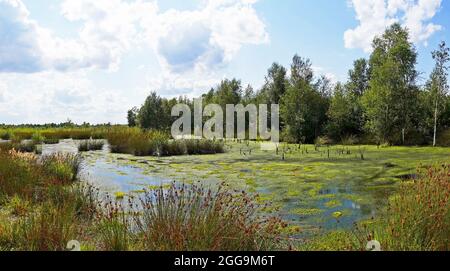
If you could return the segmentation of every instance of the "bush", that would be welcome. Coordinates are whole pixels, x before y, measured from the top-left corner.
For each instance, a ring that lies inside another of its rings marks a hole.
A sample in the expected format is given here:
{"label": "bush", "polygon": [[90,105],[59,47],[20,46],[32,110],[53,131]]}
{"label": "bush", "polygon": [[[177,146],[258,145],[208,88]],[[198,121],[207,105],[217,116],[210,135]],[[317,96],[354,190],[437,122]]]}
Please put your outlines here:
{"label": "bush", "polygon": [[217,141],[205,140],[183,140],[186,145],[187,154],[191,155],[206,154],[210,154],[223,153],[224,151],[224,144]]}
{"label": "bush", "polygon": [[57,144],[59,143],[59,139],[55,138],[45,138],[43,142],[45,144],[49,144],[49,145],[53,144]]}
{"label": "bush", "polygon": [[102,250],[111,251],[127,251],[131,249],[131,243],[136,243],[130,241],[133,235],[131,231],[132,224],[129,216],[125,212],[120,204],[116,202],[107,202],[104,208],[106,212],[101,218],[96,228],[96,231],[100,240],[100,245]]}
{"label": "bush", "polygon": [[348,136],[344,137],[343,137],[341,141],[341,144],[344,145],[349,146],[357,144],[359,141],[357,137],[353,135]]}
{"label": "bush", "polygon": [[136,128],[127,128],[125,129],[114,129],[107,133],[107,139],[110,145],[111,152],[116,153],[123,153],[135,155],[140,156],[153,155],[157,151],[156,146],[151,140],[151,134],[140,130]]}
{"label": "bush", "polygon": [[450,147],[450,129],[447,129],[441,133],[437,139],[437,144],[440,146],[446,147]]}
{"label": "bush", "polygon": [[326,136],[321,136],[323,137],[318,137],[315,141],[315,145],[320,147],[321,146],[327,146],[333,144],[332,138],[331,140],[330,138]]}
{"label": "bush", "polygon": [[207,140],[169,140],[168,134],[158,131],[142,131],[137,128],[128,128],[126,129],[114,129],[107,134],[107,138],[110,145],[111,152],[116,153],[122,153],[131,154],[137,156],[160,156],[183,155],[187,154],[191,155],[198,154],[209,154],[224,153],[224,147],[223,142]]}

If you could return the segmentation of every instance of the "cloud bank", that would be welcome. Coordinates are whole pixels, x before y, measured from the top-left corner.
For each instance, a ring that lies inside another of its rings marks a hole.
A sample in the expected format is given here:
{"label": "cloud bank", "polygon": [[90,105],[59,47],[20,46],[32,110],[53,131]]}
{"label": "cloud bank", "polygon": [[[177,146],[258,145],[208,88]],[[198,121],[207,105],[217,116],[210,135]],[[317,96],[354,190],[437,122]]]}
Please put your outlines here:
{"label": "cloud bank", "polygon": [[69,22],[77,22],[83,24],[76,39],[63,39],[56,36],[50,30],[40,26],[38,22],[31,19],[29,11],[21,0],[0,0],[0,27],[2,35],[0,42],[0,72],[32,73],[52,70],[59,71],[73,71],[90,68],[117,70],[123,55],[137,47],[149,46],[157,55],[162,67],[174,73],[180,73],[194,69],[204,71],[218,68],[229,62],[242,46],[249,44],[262,44],[269,40],[263,23],[252,6],[256,0],[207,0],[199,9],[192,11],[169,10],[165,12],[161,12],[156,1],[96,0],[62,0],[60,12]]}
{"label": "cloud bank", "polygon": [[421,43],[427,45],[427,41],[433,34],[442,29],[442,26],[431,23],[430,20],[434,17],[441,7],[442,0],[349,0],[349,5],[356,11],[356,19],[360,22],[356,28],[347,30],[344,34],[345,48],[358,48],[362,49],[366,52],[370,52],[372,43],[375,36],[380,34],[390,25],[397,22],[407,27],[410,32],[412,42],[419,44]]}

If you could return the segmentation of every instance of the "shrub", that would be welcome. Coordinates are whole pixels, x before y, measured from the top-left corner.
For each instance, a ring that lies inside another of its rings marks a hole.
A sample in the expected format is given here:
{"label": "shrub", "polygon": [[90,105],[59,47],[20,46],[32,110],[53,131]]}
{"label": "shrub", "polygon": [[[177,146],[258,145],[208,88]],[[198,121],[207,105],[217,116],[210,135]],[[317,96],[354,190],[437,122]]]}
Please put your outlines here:
{"label": "shrub", "polygon": [[150,132],[142,131],[137,128],[127,128],[125,129],[115,129],[109,132],[106,137],[110,145],[111,152],[116,153],[123,153],[130,154],[138,156],[149,156],[156,155],[160,153],[163,145],[167,142],[167,137],[164,133],[156,132]]}
{"label": "shrub", "polygon": [[315,145],[320,147],[321,146],[325,146],[333,144],[332,138],[331,140],[330,138],[326,136],[321,136],[323,137],[318,137],[315,141]]}
{"label": "shrub", "polygon": [[168,142],[162,145],[161,151],[161,155],[165,156],[174,155],[183,155],[187,153],[187,148],[185,142],[181,140],[171,140],[173,141],[168,141]]}
{"label": "shrub", "polygon": [[202,154],[211,154],[222,153],[224,152],[224,148],[223,143],[217,142],[219,141],[201,140],[185,140],[186,147],[187,151],[187,154],[191,155]]}
{"label": "shrub", "polygon": [[6,206],[6,207],[10,209],[11,214],[15,216],[24,216],[29,212],[31,207],[29,201],[21,199],[17,194],[10,199]]}
{"label": "shrub", "polygon": [[18,195],[26,199],[34,199],[38,187],[42,183],[43,177],[41,169],[35,156],[30,154],[22,154],[15,151],[0,150],[0,193],[4,196],[14,197],[14,195]]}
{"label": "shrub", "polygon": [[351,135],[349,136],[343,137],[341,141],[342,146],[343,145],[347,145],[348,146],[357,144],[359,141],[357,137],[353,135]]}
{"label": "shrub", "polygon": [[439,146],[450,147],[450,129],[448,129],[439,134],[441,135],[437,138],[437,142]]}
{"label": "shrub", "polygon": [[364,251],[367,241],[356,234],[348,231],[333,231],[324,235],[311,238],[299,246],[298,250],[303,251]]}
{"label": "shrub", "polygon": [[57,138],[45,138],[43,141],[44,144],[50,144],[48,145],[53,144],[57,144],[59,143],[59,139]]}

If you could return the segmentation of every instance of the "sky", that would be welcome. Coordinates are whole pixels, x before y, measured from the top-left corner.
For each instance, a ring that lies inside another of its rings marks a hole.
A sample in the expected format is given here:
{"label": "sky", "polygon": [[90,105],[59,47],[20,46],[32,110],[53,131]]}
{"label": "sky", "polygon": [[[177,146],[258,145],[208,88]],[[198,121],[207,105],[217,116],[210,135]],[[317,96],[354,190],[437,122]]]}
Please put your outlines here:
{"label": "sky", "polygon": [[250,83],[256,90],[262,86],[268,69],[274,61],[288,67],[294,54],[310,58],[317,75],[325,75],[335,82],[345,80],[355,58],[370,57],[371,41],[393,23],[398,22],[407,27],[419,54],[417,69],[421,72],[420,84],[425,81],[433,67],[432,53],[442,39],[450,45],[450,0],[190,0],[0,0],[0,124],[65,122],[68,118],[77,123],[126,123],[126,111],[132,107],[141,105],[148,94],[153,91],[164,97],[176,97],[182,95],[196,97],[214,87],[225,78],[239,78],[244,86]]}

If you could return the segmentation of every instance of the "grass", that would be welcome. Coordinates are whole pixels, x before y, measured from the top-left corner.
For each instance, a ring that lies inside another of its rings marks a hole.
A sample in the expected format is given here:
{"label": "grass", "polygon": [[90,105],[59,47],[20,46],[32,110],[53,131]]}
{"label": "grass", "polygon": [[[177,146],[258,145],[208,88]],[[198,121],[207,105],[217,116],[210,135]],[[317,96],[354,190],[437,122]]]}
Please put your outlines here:
{"label": "grass", "polygon": [[372,236],[381,243],[384,250],[392,250],[399,251],[409,250],[432,251],[446,251],[450,250],[450,165],[443,165],[429,168],[420,172],[421,176],[419,180],[407,182],[402,185],[398,193],[390,199],[389,205],[385,215],[382,216],[369,228],[372,232]]}
{"label": "grass", "polygon": [[166,190],[161,188],[147,193],[141,200],[141,206],[143,206],[142,215],[134,217],[140,234],[143,238],[143,246],[145,250],[194,251],[208,250],[213,251],[262,251],[275,249],[277,245],[276,238],[284,226],[280,219],[262,216],[260,208],[255,198],[243,192],[239,194],[231,192],[222,185],[216,190],[206,189],[201,186],[192,185],[188,186],[184,185],[178,186],[174,185]]}
{"label": "grass", "polygon": [[224,152],[224,144],[218,141],[202,140],[169,140],[169,136],[167,134],[157,131],[143,131],[137,128],[112,129],[106,136],[107,139],[110,145],[111,152],[129,154],[137,156],[163,156],[186,155],[213,154]]}
{"label": "grass", "polygon": [[152,191],[148,191],[135,202],[129,201],[126,206],[116,201],[110,200],[103,209],[107,211],[99,222],[97,228],[103,250],[112,251],[137,250],[154,251],[262,251],[280,248],[282,243],[279,238],[281,232],[287,225],[277,218],[273,217],[263,216],[260,207],[253,197],[244,192],[240,193],[232,192],[223,185],[216,189],[206,189],[202,186],[190,185],[184,185],[178,186],[174,184],[168,188],[160,187]]}
{"label": "grass", "polygon": [[114,129],[120,129],[120,126],[117,127],[111,127],[107,128],[103,127],[77,128],[38,128],[16,127],[5,129],[6,128],[0,129],[0,139],[5,140],[9,140],[13,138],[17,138],[19,140],[28,140],[37,139],[40,141],[55,142],[64,139],[86,140],[91,139],[104,139],[108,131]]}
{"label": "grass", "polygon": [[80,152],[95,151],[102,150],[105,144],[106,143],[102,140],[82,140],[78,145],[78,151]]}
{"label": "grass", "polygon": [[96,190],[87,185],[77,184],[76,176],[80,167],[79,156],[58,154],[39,158],[32,154],[26,154],[11,150],[7,151],[1,150],[0,156],[0,250],[64,250],[67,241],[80,237],[85,222],[93,219],[98,204]]}

